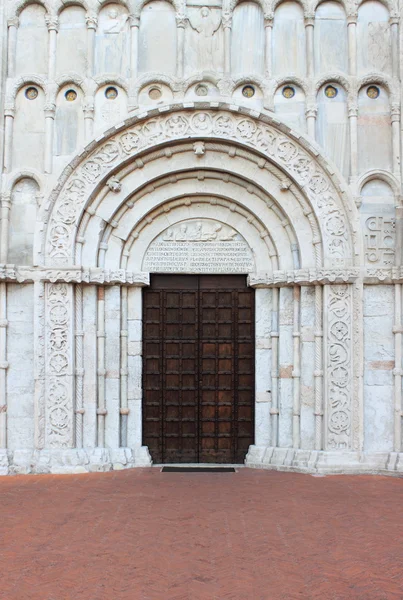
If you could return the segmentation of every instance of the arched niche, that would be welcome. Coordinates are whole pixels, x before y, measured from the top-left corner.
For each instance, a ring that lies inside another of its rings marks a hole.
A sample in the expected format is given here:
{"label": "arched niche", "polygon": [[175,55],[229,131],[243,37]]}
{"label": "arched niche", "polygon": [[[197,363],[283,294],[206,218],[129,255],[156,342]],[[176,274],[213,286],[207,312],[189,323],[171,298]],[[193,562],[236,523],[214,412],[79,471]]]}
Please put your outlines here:
{"label": "arched niche", "polygon": [[87,49],[87,39],[86,16],[85,9],[80,6],[73,5],[65,8],[61,11],[59,18],[59,29],[57,37],[57,54],[56,69],[58,76],[70,72],[77,73],[84,77],[86,73]]}
{"label": "arched niche", "polygon": [[389,20],[389,12],[385,5],[376,0],[369,0],[360,5],[358,10],[357,31],[357,56],[358,72],[363,73],[374,70],[384,73],[392,73],[391,38]]}
{"label": "arched niche", "polygon": [[130,36],[129,17],[127,9],[120,4],[112,3],[103,7],[99,13],[98,24],[95,41],[95,73],[118,73],[123,77],[129,77],[130,61]]}
{"label": "arched niche", "polygon": [[323,148],[328,156],[338,167],[345,177],[348,177],[350,166],[350,153],[349,128],[347,102],[347,95],[343,87],[337,83],[332,82],[328,82],[321,87],[317,95],[318,111],[316,123],[316,137],[317,141]]}
{"label": "arched niche", "polygon": [[177,44],[176,40],[177,36],[176,29],[175,10],[171,4],[162,0],[153,0],[145,5],[141,13],[139,33],[139,73],[155,72],[173,75],[176,71],[176,50]]}
{"label": "arched niche", "polygon": [[293,83],[288,83],[281,86],[276,90],[274,98],[274,106],[275,112],[287,125],[300,131],[306,131],[306,125],[305,108],[306,104],[304,91],[297,85]]}
{"label": "arched niche", "polygon": [[221,24],[221,9],[217,6],[195,6],[187,6],[187,14],[189,23],[185,30],[185,73],[187,76],[195,72],[206,71],[222,72],[224,56],[223,31]]}
{"label": "arched niche", "polygon": [[196,100],[209,99],[213,99],[219,97],[220,95],[219,89],[217,88],[215,84],[209,81],[202,81],[194,84],[189,87],[184,96],[188,99]]}
{"label": "arched niche", "polygon": [[112,125],[117,123],[123,119],[127,113],[127,94],[125,90],[119,86],[113,83],[109,83],[100,87],[95,94],[95,131],[98,133],[107,129]]}
{"label": "arched niche", "polygon": [[380,170],[378,169],[392,170],[392,131],[390,117],[390,110],[388,93],[385,88],[379,85],[366,85],[359,91],[358,98],[358,156],[359,172],[364,173],[373,169]]}
{"label": "arched niche", "polygon": [[291,1],[287,1],[280,4],[275,11],[274,16],[273,39],[273,46],[272,50],[273,60],[273,70],[275,75],[283,75],[289,73],[294,73],[301,76],[305,76],[306,72],[306,41],[303,9],[299,3]]}
{"label": "arched niche", "polygon": [[[263,90],[257,85],[253,83],[247,82],[237,86],[233,92],[233,97],[239,102],[251,108],[257,108],[261,109],[263,107],[264,97]],[[253,92],[253,95],[249,95]]]}
{"label": "arched niche", "polygon": [[56,100],[56,105],[54,135],[54,154],[56,163],[59,157],[66,157],[72,155],[84,141],[84,127],[83,100],[83,94],[81,89],[75,85],[68,84],[59,90]]}
{"label": "arched niche", "polygon": [[246,1],[237,5],[234,11],[232,27],[231,48],[231,68],[234,75],[250,74],[264,75],[264,62],[264,50],[265,42],[264,19],[262,8],[255,2]]}
{"label": "arched niche", "polygon": [[363,234],[364,248],[364,257],[365,263],[372,266],[387,267],[393,266],[394,262],[396,233],[395,226],[395,199],[393,191],[388,182],[375,177],[364,184],[361,190],[361,197],[360,216]]}
{"label": "arched niche", "polygon": [[37,195],[39,191],[39,187],[35,180],[28,177],[24,177],[15,183],[12,189],[11,198],[11,204],[9,232],[8,262],[12,264],[32,266],[33,262],[33,247],[37,207]]}
{"label": "arched niche", "polygon": [[45,136],[45,119],[44,115],[45,95],[42,89],[36,85],[28,85],[18,91],[15,103],[16,108],[15,113],[12,146],[13,147],[12,160],[13,168],[33,168],[43,172]]}
{"label": "arched niche", "polygon": [[17,34],[16,55],[16,74],[19,75],[24,73],[37,74],[46,74],[48,69],[48,32],[45,20],[46,11],[43,6],[36,4],[30,4],[20,13],[19,20],[19,25]]}
{"label": "arched niche", "polygon": [[344,72],[348,72],[348,53],[347,24],[346,15],[343,6],[338,2],[331,0],[320,3],[315,14],[314,39],[314,46],[315,68],[316,73],[323,73],[337,70]]}

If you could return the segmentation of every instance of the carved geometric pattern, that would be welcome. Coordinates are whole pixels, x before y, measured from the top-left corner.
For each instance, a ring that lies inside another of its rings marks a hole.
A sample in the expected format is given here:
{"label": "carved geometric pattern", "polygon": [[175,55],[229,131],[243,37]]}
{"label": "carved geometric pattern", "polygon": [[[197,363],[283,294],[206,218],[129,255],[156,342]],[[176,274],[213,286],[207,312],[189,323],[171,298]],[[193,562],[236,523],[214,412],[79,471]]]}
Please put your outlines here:
{"label": "carved geometric pattern", "polygon": [[48,228],[46,254],[51,264],[67,264],[71,261],[75,230],[86,200],[94,188],[122,162],[156,144],[175,139],[205,136],[236,141],[253,147],[271,159],[288,173],[306,193],[320,221],[325,251],[334,263],[342,265],[352,256],[351,241],[349,234],[349,225],[339,193],[317,161],[298,143],[270,125],[243,115],[234,115],[225,111],[205,111],[185,112],[149,118],[142,122],[137,122],[122,132],[117,133],[89,156],[70,176],[60,192],[56,192],[56,199]]}
{"label": "carved geometric pattern", "polygon": [[352,404],[352,365],[351,361],[352,353],[352,291],[350,285],[338,285],[328,287],[327,320],[327,360],[328,418],[327,446],[331,449],[351,449]]}
{"label": "carved geometric pattern", "polygon": [[72,383],[71,346],[71,330],[72,308],[70,296],[70,286],[64,283],[52,283],[47,285],[46,304],[46,366],[47,370],[46,385],[46,446],[51,447],[71,447],[73,443],[73,410]]}
{"label": "carved geometric pattern", "polygon": [[365,220],[365,231],[364,235],[365,245],[365,260],[367,264],[382,266],[391,266],[394,264],[396,231],[395,230],[395,220],[393,217],[373,216]]}

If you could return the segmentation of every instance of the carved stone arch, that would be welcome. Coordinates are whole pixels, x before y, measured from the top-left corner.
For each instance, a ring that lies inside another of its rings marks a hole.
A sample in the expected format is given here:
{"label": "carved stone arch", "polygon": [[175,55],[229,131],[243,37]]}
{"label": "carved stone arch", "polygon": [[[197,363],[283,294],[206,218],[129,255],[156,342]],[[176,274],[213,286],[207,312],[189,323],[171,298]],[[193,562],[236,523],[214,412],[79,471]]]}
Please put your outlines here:
{"label": "carved stone arch", "polygon": [[355,264],[361,254],[356,207],[347,189],[328,162],[309,141],[292,133],[290,129],[269,115],[261,113],[258,120],[253,111],[245,108],[235,110],[229,105],[222,104],[220,111],[207,109],[203,103],[196,103],[190,108],[178,105],[150,111],[142,115],[127,119],[121,127],[113,129],[93,143],[65,169],[56,188],[51,195],[47,208],[49,217],[46,221],[45,231],[46,241],[44,255],[40,260],[50,265],[70,265],[73,259],[75,232],[85,205],[117,169],[134,161],[141,165],[141,156],[150,148],[165,147],[168,154],[170,145],[186,140],[223,140],[234,145],[233,153],[242,148],[259,156],[262,167],[268,162],[277,165],[297,187],[306,195],[320,225],[324,245],[325,265],[331,263],[346,267]]}
{"label": "carved stone arch", "polygon": [[140,92],[145,86],[152,84],[163,84],[170,88],[172,92],[178,91],[182,86],[177,78],[168,75],[164,75],[160,73],[148,73],[138,79],[136,84],[133,90],[133,96],[137,99]]}
{"label": "carved stone arch", "polygon": [[37,184],[40,191],[44,189],[44,185],[43,178],[42,174],[38,171],[34,169],[26,169],[22,170],[20,169],[9,173],[11,174],[6,175],[4,186],[3,188],[5,193],[11,193],[13,186],[17,183],[22,179],[26,178],[30,178],[34,180]]}
{"label": "carved stone arch", "polygon": [[122,6],[128,10],[130,13],[130,2],[125,0],[98,0],[96,8],[96,15],[98,16],[101,10],[106,6],[113,3]]}
{"label": "carved stone arch", "polygon": [[57,89],[56,96],[60,89],[66,85],[71,84],[75,85],[80,88],[83,93],[85,94],[89,93],[84,79],[79,75],[75,73],[70,73],[60,77],[56,79]]}
{"label": "carved stone arch", "polygon": [[314,84],[314,94],[316,95],[323,85],[327,84],[331,84],[333,82],[338,83],[346,92],[348,94],[352,93],[352,87],[348,79],[343,74],[336,72],[324,75],[316,80]]}
{"label": "carved stone arch", "polygon": [[[185,11],[185,2],[182,0],[164,0],[173,5],[177,15],[184,15]],[[133,11],[136,16],[140,16],[141,12],[145,5],[153,1],[154,0],[138,0],[133,3]]]}
{"label": "carved stone arch", "polygon": [[[300,5],[303,10],[304,18],[310,17],[311,13],[309,3],[305,0],[291,0],[293,1]],[[279,5],[288,0],[274,0],[272,5],[272,9],[273,13],[279,6]]]}
{"label": "carved stone arch", "polygon": [[220,77],[213,73],[209,72],[204,72],[200,73],[193,74],[188,78],[184,81],[185,89],[184,87],[185,94],[194,84],[199,83],[206,81],[212,84],[218,88],[218,85],[220,81]]}
{"label": "carved stone arch", "polygon": [[[377,0],[382,4],[388,9],[389,13],[393,13],[395,9],[395,4],[394,6],[393,0]],[[356,6],[357,10],[361,7],[361,5],[367,0],[360,0],[362,1],[358,2]]]}
{"label": "carved stone arch", "polygon": [[357,181],[357,189],[360,195],[361,194],[363,186],[372,180],[377,179],[381,180],[388,184],[391,188],[394,194],[395,198],[401,202],[400,197],[400,184],[396,178],[393,174],[385,170],[373,170],[363,174]]}
{"label": "carved stone arch", "polygon": [[13,85],[6,95],[6,102],[9,104],[13,104],[19,91],[24,87],[28,85],[35,85],[41,88],[45,95],[47,100],[50,93],[50,91],[46,81],[42,77],[35,75],[25,75],[20,77],[15,80]]}
{"label": "carved stone arch", "polygon": [[11,16],[15,16],[14,15],[18,17],[24,9],[30,5],[32,5],[36,4],[42,6],[48,12],[46,13],[52,14],[52,8],[51,3],[46,0],[21,0],[21,2],[18,2]]}
{"label": "carved stone arch", "polygon": [[[272,10],[271,3],[264,0],[249,0],[252,1],[260,6],[264,14],[271,13]],[[229,7],[230,11],[234,11],[237,5],[247,0],[230,0],[230,5]]]}
{"label": "carved stone arch", "polygon": [[[345,12],[346,16],[350,13],[351,13],[351,7],[349,3],[344,0],[336,0],[338,4],[340,4],[343,8]],[[314,1],[310,7],[312,12],[316,12],[317,9],[319,5],[328,0],[314,0]]]}
{"label": "carved stone arch", "polygon": [[273,87],[273,93],[277,92],[278,89],[284,85],[289,84],[294,84],[301,88],[305,94],[306,97],[308,97],[311,91],[310,87],[309,82],[297,76],[288,75],[284,77],[276,79],[275,84]]}
{"label": "carved stone arch", "polygon": [[396,85],[392,78],[388,76],[381,73],[376,72],[368,73],[357,81],[357,93],[365,86],[373,84],[377,84],[384,87],[388,94],[390,103],[399,101],[399,84]]}
{"label": "carved stone arch", "polygon": [[91,7],[90,6],[85,0],[63,0],[57,8],[57,13],[59,16],[62,11],[66,8],[73,6],[77,6],[82,8],[87,11],[89,11]]}
{"label": "carved stone arch", "polygon": [[105,74],[101,76],[97,76],[93,78],[96,83],[94,90],[95,94],[102,86],[107,85],[115,85],[122,88],[128,95],[130,90],[127,82],[124,78],[117,76],[113,74]]}

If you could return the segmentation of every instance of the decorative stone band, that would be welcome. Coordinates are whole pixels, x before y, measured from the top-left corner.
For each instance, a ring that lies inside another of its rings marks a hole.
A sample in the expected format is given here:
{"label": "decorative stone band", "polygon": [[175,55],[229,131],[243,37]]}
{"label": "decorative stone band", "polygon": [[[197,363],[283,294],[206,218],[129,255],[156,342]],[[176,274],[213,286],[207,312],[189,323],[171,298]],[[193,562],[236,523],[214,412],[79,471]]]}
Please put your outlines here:
{"label": "decorative stone band", "polygon": [[[278,270],[271,273],[265,272],[248,273],[248,284],[254,288],[274,287],[285,285],[308,285],[340,283],[351,283],[361,278],[365,284],[394,283],[403,283],[403,267],[383,268],[364,268],[352,267],[347,269],[337,268],[322,268],[318,269],[312,268],[293,270]],[[113,270],[109,269],[68,267],[64,268],[25,267],[7,264],[0,264],[0,281],[26,283],[39,281],[48,282],[83,283],[105,285],[123,284],[141,287],[149,285],[150,274],[146,272],[134,272],[123,269]]]}
{"label": "decorative stone band", "polygon": [[46,207],[49,217],[46,229],[45,262],[49,265],[65,265],[71,262],[74,252],[76,229],[87,201],[102,182],[107,182],[122,167],[139,154],[158,145],[191,138],[224,139],[247,147],[260,153],[264,164],[264,157],[276,164],[303,190],[320,222],[326,258],[341,266],[354,264],[355,256],[359,253],[356,241],[358,222],[354,201],[318,152],[316,147],[310,147],[309,143],[267,115],[237,107],[217,103],[201,110],[193,103],[180,107],[165,106],[158,111],[150,111],[132,118],[110,130],[85,149],[65,170],[59,180],[59,184],[50,197]]}

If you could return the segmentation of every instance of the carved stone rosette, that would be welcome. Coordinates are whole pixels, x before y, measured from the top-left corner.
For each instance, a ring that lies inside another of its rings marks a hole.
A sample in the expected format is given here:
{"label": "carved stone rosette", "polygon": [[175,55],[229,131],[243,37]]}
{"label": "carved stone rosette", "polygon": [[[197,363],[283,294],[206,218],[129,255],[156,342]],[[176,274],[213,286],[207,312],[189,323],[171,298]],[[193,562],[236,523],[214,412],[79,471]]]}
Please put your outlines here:
{"label": "carved stone rosette", "polygon": [[353,390],[352,357],[353,340],[352,329],[352,285],[347,285],[325,286],[326,294],[325,306],[327,311],[325,375],[327,398],[327,419],[326,448],[331,449],[352,449],[352,402]]}
{"label": "carved stone rosette", "polygon": [[73,407],[73,364],[72,343],[73,325],[72,321],[73,309],[72,287],[64,283],[46,284],[46,426],[45,430],[46,442],[46,447],[70,448],[74,446]]}

